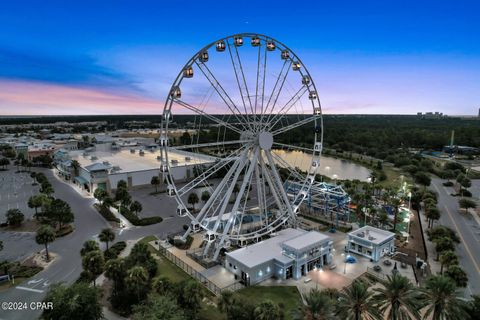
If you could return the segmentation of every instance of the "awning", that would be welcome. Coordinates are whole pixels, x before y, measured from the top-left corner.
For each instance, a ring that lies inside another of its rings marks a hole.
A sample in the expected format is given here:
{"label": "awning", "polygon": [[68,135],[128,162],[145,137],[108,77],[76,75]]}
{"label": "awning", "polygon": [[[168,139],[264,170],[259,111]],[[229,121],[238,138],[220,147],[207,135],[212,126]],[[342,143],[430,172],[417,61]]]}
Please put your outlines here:
{"label": "awning", "polygon": [[77,183],[82,184],[89,184],[89,182],[84,178],[80,176],[76,176],[75,178],[74,176],[74,179]]}

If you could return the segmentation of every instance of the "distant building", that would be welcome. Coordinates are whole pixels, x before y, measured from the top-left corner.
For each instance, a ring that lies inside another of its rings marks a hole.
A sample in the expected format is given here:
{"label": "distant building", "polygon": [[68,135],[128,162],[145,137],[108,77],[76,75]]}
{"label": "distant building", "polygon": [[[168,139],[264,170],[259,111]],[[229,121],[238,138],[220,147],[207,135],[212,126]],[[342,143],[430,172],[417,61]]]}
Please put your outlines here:
{"label": "distant building", "polygon": [[246,285],[254,285],[272,277],[278,279],[299,279],[315,268],[330,264],[332,260],[332,256],[333,242],[329,236],[315,231],[307,231],[300,229],[289,229],[280,230],[277,235],[249,246],[226,253],[225,265],[230,272],[234,273],[236,278]]}
{"label": "distant building", "polygon": [[424,113],[420,112],[417,112],[417,117],[424,119],[440,119],[444,117],[444,114],[440,112],[428,112]]}
{"label": "distant building", "polygon": [[443,152],[450,154],[470,155],[475,154],[480,154],[480,149],[478,148],[466,146],[453,145],[445,146],[443,148]]}
{"label": "distant building", "polygon": [[28,145],[24,143],[19,143],[15,144],[14,148],[17,155],[18,157],[21,153],[26,160],[28,156]]}
{"label": "distant building", "polygon": [[348,241],[347,248],[349,252],[358,254],[366,257],[376,262],[382,257],[387,254],[393,253],[395,250],[394,241],[395,243],[395,234],[391,232],[380,229],[368,225],[349,233],[348,234]]}

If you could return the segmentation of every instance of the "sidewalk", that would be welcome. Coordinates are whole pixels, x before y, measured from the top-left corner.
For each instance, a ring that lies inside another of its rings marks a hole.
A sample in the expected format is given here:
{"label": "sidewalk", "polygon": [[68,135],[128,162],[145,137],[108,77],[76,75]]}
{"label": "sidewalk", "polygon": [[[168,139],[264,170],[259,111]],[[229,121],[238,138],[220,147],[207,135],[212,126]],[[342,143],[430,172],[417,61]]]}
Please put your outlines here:
{"label": "sidewalk", "polygon": [[441,273],[440,272],[441,268],[441,264],[437,261],[433,260],[436,258],[436,254],[435,245],[434,243],[428,240],[427,230],[428,222],[424,212],[423,209],[420,209],[419,213],[421,220],[423,226],[425,226],[423,229],[424,236],[427,249],[428,253],[428,258],[427,263],[430,268],[431,274]]}

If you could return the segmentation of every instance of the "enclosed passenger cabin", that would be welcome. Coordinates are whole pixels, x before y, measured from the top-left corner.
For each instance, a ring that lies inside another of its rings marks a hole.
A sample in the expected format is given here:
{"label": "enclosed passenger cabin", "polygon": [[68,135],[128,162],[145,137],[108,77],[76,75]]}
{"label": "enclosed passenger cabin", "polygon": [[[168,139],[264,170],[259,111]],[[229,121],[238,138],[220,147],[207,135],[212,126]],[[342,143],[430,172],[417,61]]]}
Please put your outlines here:
{"label": "enclosed passenger cabin", "polygon": [[251,45],[255,47],[260,46],[260,38],[257,36],[253,36],[251,39]]}
{"label": "enclosed passenger cabin", "polygon": [[176,211],[178,216],[181,217],[185,217],[187,215],[187,211],[185,207],[182,205],[178,205],[177,209]]}
{"label": "enclosed passenger cabin", "polygon": [[301,66],[300,62],[298,61],[296,61],[292,63],[292,68],[295,72],[296,71],[300,70]]}
{"label": "enclosed passenger cabin", "polygon": [[207,231],[207,232],[204,236],[204,240],[208,242],[212,242],[215,241],[216,237],[216,236],[213,232],[209,231]]}
{"label": "enclosed passenger cabin", "polygon": [[304,75],[302,78],[302,84],[305,85],[309,85],[310,83],[310,77],[308,75]]}
{"label": "enclosed passenger cabin", "polygon": [[190,66],[186,67],[183,71],[183,76],[186,78],[192,78],[194,73],[193,70],[192,66]]}
{"label": "enclosed passenger cabin", "polygon": [[276,47],[275,43],[272,41],[268,41],[267,44],[267,50],[270,51],[274,51]]}
{"label": "enclosed passenger cabin", "polygon": [[317,95],[315,91],[310,91],[309,94],[309,98],[310,100],[314,100],[317,99]]}
{"label": "enclosed passenger cabin", "polygon": [[315,115],[320,115],[321,114],[321,110],[320,107],[315,107],[314,110]]}
{"label": "enclosed passenger cabin", "polygon": [[179,86],[174,86],[176,87],[173,87],[170,93],[170,96],[175,99],[177,99],[181,98],[181,91]]}
{"label": "enclosed passenger cabin", "polygon": [[207,51],[203,51],[199,54],[199,58],[200,62],[204,63],[208,61],[209,59],[209,55]]}
{"label": "enclosed passenger cabin", "polygon": [[243,45],[243,38],[241,36],[238,36],[234,37],[234,45],[237,47],[239,47]]}
{"label": "enclosed passenger cabin", "polygon": [[281,59],[285,60],[289,59],[290,55],[289,51],[287,50],[283,50],[281,53]]}
{"label": "enclosed passenger cabin", "polygon": [[221,52],[225,51],[226,46],[225,41],[218,41],[216,44],[216,51]]}
{"label": "enclosed passenger cabin", "polygon": [[316,142],[314,146],[314,150],[317,151],[322,151],[322,143],[320,142]]}
{"label": "enclosed passenger cabin", "polygon": [[170,184],[168,184],[167,189],[167,193],[169,196],[173,196],[175,195],[175,191],[174,187]]}

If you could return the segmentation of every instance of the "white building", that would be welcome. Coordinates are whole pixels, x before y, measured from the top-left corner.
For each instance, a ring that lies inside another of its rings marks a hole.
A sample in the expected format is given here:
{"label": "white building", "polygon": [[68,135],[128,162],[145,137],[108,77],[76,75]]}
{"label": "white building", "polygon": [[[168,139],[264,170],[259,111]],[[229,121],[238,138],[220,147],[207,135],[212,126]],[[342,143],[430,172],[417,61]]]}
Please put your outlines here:
{"label": "white building", "polygon": [[349,233],[348,234],[348,241],[347,248],[349,252],[358,254],[371,259],[371,260],[376,262],[380,260],[380,258],[395,251],[395,234],[391,232],[373,227],[368,225]]}

